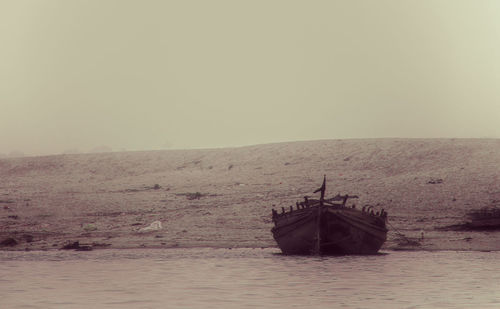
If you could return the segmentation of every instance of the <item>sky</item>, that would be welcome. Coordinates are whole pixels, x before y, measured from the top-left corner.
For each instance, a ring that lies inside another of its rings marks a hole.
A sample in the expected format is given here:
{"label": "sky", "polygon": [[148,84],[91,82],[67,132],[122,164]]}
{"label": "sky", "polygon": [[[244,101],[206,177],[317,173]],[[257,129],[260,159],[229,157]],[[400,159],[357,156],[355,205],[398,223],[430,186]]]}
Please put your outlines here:
{"label": "sky", "polygon": [[0,154],[40,155],[78,152],[232,147],[257,144],[303,140],[400,137],[405,138],[500,138],[500,1],[426,0],[415,1],[397,0],[362,1],[224,0],[135,1],[125,0],[0,0]]}

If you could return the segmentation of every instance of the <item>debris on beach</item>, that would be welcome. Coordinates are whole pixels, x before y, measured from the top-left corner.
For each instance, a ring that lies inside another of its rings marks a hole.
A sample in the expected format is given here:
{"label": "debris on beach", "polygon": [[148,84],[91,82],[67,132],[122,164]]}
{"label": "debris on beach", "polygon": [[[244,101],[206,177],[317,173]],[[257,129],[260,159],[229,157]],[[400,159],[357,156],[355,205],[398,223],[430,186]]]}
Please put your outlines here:
{"label": "debris on beach", "polygon": [[60,248],[62,250],[66,250],[85,251],[90,251],[92,250],[92,246],[86,245],[80,245],[78,240],[75,242],[69,243]]}
{"label": "debris on beach", "polygon": [[142,228],[138,230],[139,233],[143,233],[148,232],[161,230],[162,229],[162,225],[161,221],[153,221],[149,226]]}
{"label": "debris on beach", "polygon": [[103,243],[93,242],[92,244],[92,248],[104,248],[109,247],[112,245],[109,243]]}
{"label": "debris on beach", "polygon": [[189,192],[185,193],[177,193],[174,195],[179,196],[187,196],[185,197],[189,200],[193,200],[197,199],[198,200],[202,197],[207,196],[208,194],[197,192]]}
{"label": "debris on beach", "polygon": [[30,243],[34,241],[34,236],[29,234],[25,234],[21,236],[24,238],[23,239],[28,243]]}
{"label": "debris on beach", "polygon": [[478,210],[474,210],[468,213],[468,217],[471,219],[466,224],[469,229],[476,230],[500,230],[500,208],[494,207],[484,207]]}
{"label": "debris on beach", "polygon": [[440,179],[431,179],[426,183],[429,184],[439,184],[443,183],[443,179],[439,178]]}
{"label": "debris on beach", "polygon": [[0,242],[0,247],[12,247],[17,245],[19,243],[13,238],[9,237]]}
{"label": "debris on beach", "polygon": [[478,209],[469,211],[466,216],[469,219],[464,223],[457,224],[436,228],[440,230],[465,231],[493,231],[500,230],[500,208],[496,207],[485,207]]}
{"label": "debris on beach", "polygon": [[159,184],[154,184],[154,186],[145,186],[144,189],[147,190],[158,190],[162,188]]}
{"label": "debris on beach", "polygon": [[84,231],[89,232],[98,230],[97,229],[97,227],[93,224],[87,224],[83,226]]}

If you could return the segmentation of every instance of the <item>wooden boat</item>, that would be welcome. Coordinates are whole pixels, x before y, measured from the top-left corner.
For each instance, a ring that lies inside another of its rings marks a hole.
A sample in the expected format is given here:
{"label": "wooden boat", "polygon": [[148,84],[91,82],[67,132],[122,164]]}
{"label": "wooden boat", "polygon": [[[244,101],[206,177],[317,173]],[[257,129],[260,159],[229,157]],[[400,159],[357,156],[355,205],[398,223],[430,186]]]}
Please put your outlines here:
{"label": "wooden boat", "polygon": [[383,210],[376,213],[369,207],[364,207],[360,210],[353,205],[349,208],[346,204],[348,199],[357,198],[357,196],[339,195],[328,199],[324,198],[326,186],[326,178],[325,176],[322,187],[315,192],[322,192],[319,200],[305,197],[304,202],[296,203],[296,209],[291,205],[288,212],[282,206],[282,213],[278,213],[274,208],[272,212],[273,221],[275,225],[272,229],[273,237],[284,254],[314,254],[323,255],[368,254],[376,254],[385,241],[387,233],[386,223],[387,213]]}

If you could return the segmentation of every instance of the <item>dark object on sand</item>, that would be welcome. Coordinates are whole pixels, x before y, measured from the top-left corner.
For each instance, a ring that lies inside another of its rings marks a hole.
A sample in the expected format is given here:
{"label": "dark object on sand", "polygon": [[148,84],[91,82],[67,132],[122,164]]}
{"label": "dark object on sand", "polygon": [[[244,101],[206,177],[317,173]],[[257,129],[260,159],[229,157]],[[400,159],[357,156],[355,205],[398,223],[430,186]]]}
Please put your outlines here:
{"label": "dark object on sand", "polygon": [[65,245],[60,249],[64,250],[68,250],[85,251],[91,251],[92,249],[92,247],[91,246],[83,245],[83,246],[79,244],[78,240],[77,242],[70,243]]}
{"label": "dark object on sand", "polygon": [[443,183],[443,180],[441,179],[432,179],[428,181],[427,184],[439,184]]}
{"label": "dark object on sand", "polygon": [[471,211],[467,214],[468,220],[464,223],[452,225],[441,227],[435,228],[439,230],[464,231],[496,231],[500,230],[500,208],[494,207],[485,207],[480,209]]}
{"label": "dark object on sand", "polygon": [[0,242],[0,247],[5,247],[9,246],[12,247],[17,245],[19,243],[13,238],[11,238],[9,237]]}
{"label": "dark object on sand", "polygon": [[468,228],[474,230],[500,230],[500,208],[493,208],[485,207],[487,208],[482,208],[478,210],[472,211],[467,214],[470,219],[466,224]]}
{"label": "dark object on sand", "polygon": [[25,234],[22,236],[27,243],[30,243],[34,241],[34,236],[27,234]]}
{"label": "dark object on sand", "polygon": [[319,200],[305,198],[305,202],[297,203],[295,209],[291,206],[290,211],[285,212],[283,207],[280,215],[274,208],[272,218],[275,225],[271,230],[276,241],[284,254],[312,254],[323,255],[364,254],[376,254],[385,241],[387,232],[386,223],[387,213],[383,210],[375,215],[370,206],[359,210],[354,207],[346,207],[346,203],[349,198],[357,198],[357,196],[339,195],[328,199],[324,198],[326,183],[326,176],[321,187],[314,192],[322,192]]}

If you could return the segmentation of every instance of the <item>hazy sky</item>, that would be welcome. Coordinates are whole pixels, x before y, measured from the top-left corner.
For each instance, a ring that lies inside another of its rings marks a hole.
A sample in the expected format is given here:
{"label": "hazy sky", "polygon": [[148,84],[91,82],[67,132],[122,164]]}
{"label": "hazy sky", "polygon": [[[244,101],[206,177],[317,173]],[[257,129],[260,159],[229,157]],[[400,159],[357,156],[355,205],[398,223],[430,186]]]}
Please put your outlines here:
{"label": "hazy sky", "polygon": [[0,0],[0,153],[21,151],[28,155],[58,153],[77,150],[85,153],[96,147],[106,146],[116,150],[139,150],[173,148],[210,148],[287,141],[332,138],[415,137],[500,137],[500,1],[421,0],[368,1],[212,0],[146,1],[100,0]]}

